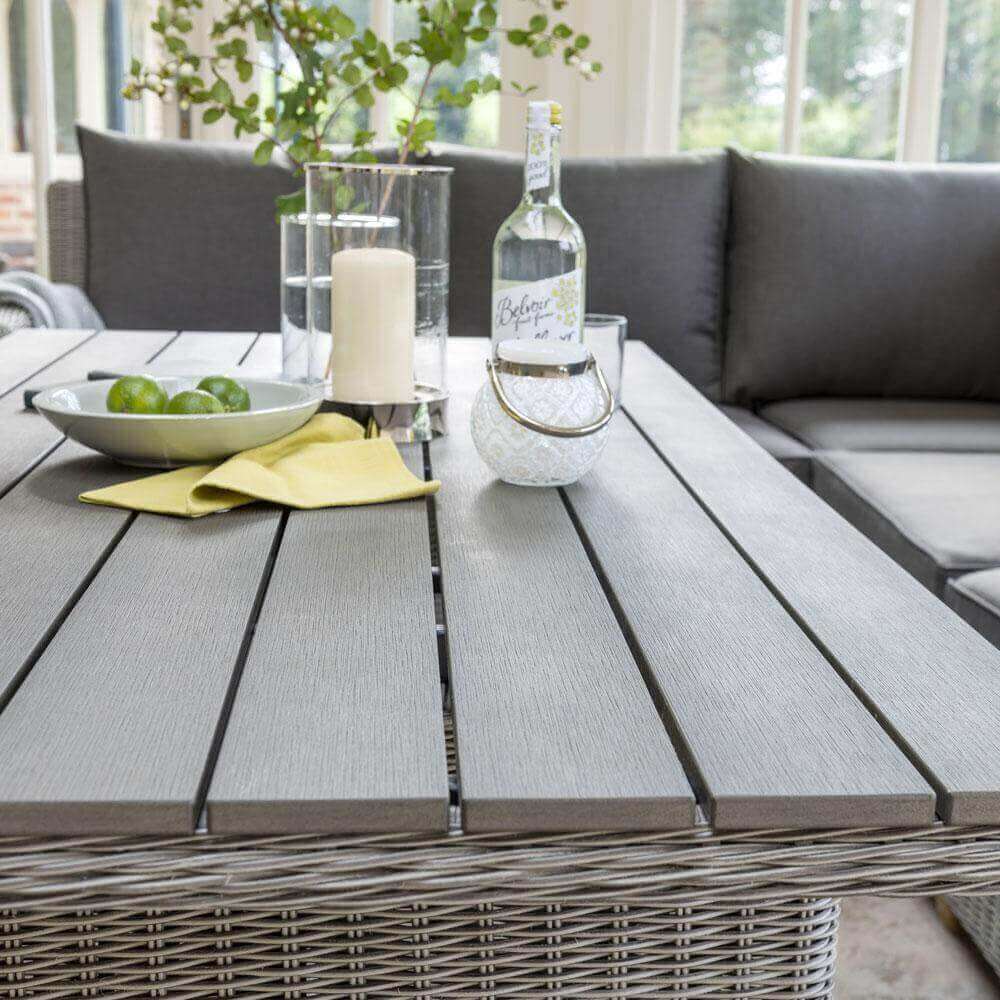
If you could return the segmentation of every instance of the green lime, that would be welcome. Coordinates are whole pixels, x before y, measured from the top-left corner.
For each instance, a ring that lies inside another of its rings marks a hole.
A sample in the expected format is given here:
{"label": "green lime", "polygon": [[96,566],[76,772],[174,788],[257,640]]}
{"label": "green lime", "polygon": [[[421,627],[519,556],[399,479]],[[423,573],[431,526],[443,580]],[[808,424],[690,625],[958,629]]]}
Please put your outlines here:
{"label": "green lime", "polygon": [[199,389],[179,392],[170,399],[166,410],[168,414],[182,415],[199,414],[216,414],[224,412],[222,403],[214,396],[209,393]]}
{"label": "green lime", "polygon": [[211,394],[221,402],[226,412],[241,412],[250,410],[250,397],[246,387],[233,379],[220,375],[214,375],[203,378],[196,388]]}
{"label": "green lime", "polygon": [[136,375],[122,377],[116,380],[110,388],[106,398],[106,405],[109,412],[137,414],[159,414],[164,412],[167,405],[167,394],[155,380],[147,376]]}

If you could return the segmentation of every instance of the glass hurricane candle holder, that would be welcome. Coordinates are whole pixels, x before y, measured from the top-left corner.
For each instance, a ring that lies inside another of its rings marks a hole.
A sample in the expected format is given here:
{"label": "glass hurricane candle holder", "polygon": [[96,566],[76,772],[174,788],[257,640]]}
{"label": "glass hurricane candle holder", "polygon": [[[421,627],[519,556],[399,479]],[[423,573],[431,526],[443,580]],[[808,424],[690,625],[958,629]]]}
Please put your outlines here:
{"label": "glass hurricane candle holder", "polygon": [[373,421],[396,440],[426,440],[445,431],[447,391],[446,358],[448,323],[450,168],[399,165],[331,163],[306,165],[306,361],[285,375],[323,381],[330,404],[368,425]]}

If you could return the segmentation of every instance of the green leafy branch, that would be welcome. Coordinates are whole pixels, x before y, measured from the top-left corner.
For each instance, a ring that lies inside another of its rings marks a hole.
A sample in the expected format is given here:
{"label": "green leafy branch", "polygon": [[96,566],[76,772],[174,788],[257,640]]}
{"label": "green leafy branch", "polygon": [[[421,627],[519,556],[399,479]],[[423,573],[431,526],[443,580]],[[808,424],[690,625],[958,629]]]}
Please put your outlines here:
{"label": "green leafy branch", "polygon": [[[416,12],[416,31],[390,44],[369,28],[361,30],[338,5],[311,0],[228,0],[225,13],[211,22],[212,53],[196,53],[189,43],[196,11],[204,7],[204,0],[168,0],[159,6],[151,29],[160,37],[164,59],[150,68],[134,60],[121,92],[128,99],[140,99],[145,92],[179,103],[181,109],[199,108],[205,124],[231,119],[235,136],[259,136],[253,161],[265,166],[279,148],[300,173],[305,163],[332,160],[328,139],[338,124],[353,118],[357,108],[371,109],[377,92],[402,94],[413,109],[395,123],[400,163],[424,151],[437,132],[434,113],[439,106],[464,108],[483,95],[502,91],[500,78],[490,72],[472,76],[459,88],[431,87],[436,73],[445,65],[465,67],[477,47],[499,33],[540,60],[557,54],[587,80],[599,73],[602,66],[583,57],[591,40],[556,17],[569,0],[523,0],[533,9],[525,25],[508,29],[500,26],[496,0],[395,0]],[[255,57],[253,42],[268,47],[279,37],[294,60],[294,67],[269,67]],[[258,68],[274,69],[277,99],[271,104],[247,88]],[[356,128],[348,160],[373,162],[374,131]],[[279,212],[301,211],[302,191],[279,200]],[[535,88],[511,82],[511,91],[525,96]]]}

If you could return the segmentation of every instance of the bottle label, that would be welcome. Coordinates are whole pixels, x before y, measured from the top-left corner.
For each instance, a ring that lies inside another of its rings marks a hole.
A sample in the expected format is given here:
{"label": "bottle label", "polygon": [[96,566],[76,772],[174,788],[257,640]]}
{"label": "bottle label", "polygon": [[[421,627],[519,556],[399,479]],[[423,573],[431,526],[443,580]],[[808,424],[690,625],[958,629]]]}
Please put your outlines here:
{"label": "bottle label", "polygon": [[579,268],[551,278],[527,283],[494,281],[492,330],[494,342],[510,339],[544,339],[570,341],[581,339],[583,271]]}
{"label": "bottle label", "polygon": [[551,180],[551,133],[548,128],[529,130],[526,165],[526,186],[528,191],[549,187]]}

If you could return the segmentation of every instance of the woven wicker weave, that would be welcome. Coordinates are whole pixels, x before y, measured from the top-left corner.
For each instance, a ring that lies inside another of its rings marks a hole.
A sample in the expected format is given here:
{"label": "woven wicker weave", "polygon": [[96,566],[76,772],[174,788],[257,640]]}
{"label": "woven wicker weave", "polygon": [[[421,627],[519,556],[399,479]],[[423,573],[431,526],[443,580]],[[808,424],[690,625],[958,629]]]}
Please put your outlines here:
{"label": "woven wicker weave", "polygon": [[972,939],[983,956],[1000,977],[1000,896],[959,897],[949,896],[947,902],[968,934]]}
{"label": "woven wicker weave", "polygon": [[82,289],[86,289],[86,235],[83,190],[81,181],[60,180],[50,184],[47,190],[48,225],[49,235],[49,272],[51,280],[73,284]]}
{"label": "woven wicker weave", "polygon": [[0,337],[16,330],[30,327],[32,323],[29,313],[19,306],[0,304]]}
{"label": "woven wicker weave", "polygon": [[685,996],[690,997],[831,997],[839,894],[996,893],[1000,887],[1000,830],[938,827],[929,830],[716,835],[706,828],[674,834],[521,837],[298,837],[239,839],[202,836],[165,840],[103,838],[46,842],[18,839],[0,840],[0,997],[459,997]]}

